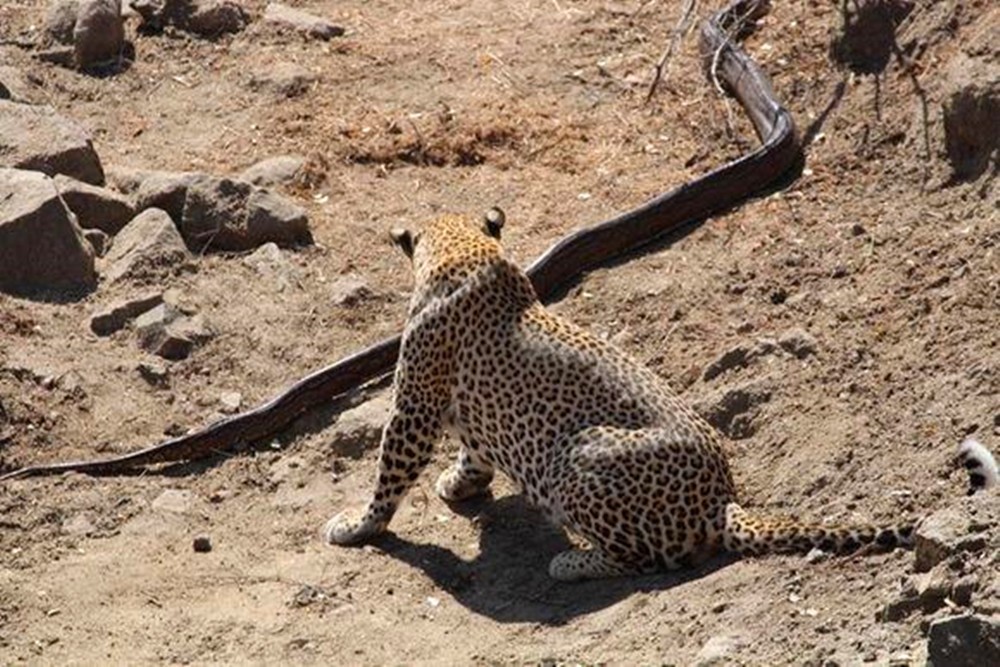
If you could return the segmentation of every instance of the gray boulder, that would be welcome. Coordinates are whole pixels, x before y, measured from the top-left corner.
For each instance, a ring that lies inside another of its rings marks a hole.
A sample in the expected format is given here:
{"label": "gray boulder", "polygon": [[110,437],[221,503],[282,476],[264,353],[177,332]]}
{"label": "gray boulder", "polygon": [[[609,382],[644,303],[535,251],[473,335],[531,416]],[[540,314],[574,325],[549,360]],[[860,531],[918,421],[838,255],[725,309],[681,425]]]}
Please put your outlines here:
{"label": "gray boulder", "polygon": [[182,234],[190,247],[196,250],[211,249],[236,251],[252,249],[269,241],[286,246],[312,242],[305,211],[290,201],[272,192],[255,188],[246,183],[225,178],[198,179],[187,188],[183,212],[179,225]]}
{"label": "gray boulder", "polygon": [[121,13],[121,0],[80,0],[73,33],[74,54],[76,65],[82,70],[116,61],[124,47],[124,28]]}
{"label": "gray boulder", "polygon": [[29,294],[40,291],[92,289],[96,284],[93,249],[86,240],[73,215],[60,198],[52,180],[42,173],[0,167],[0,290],[18,294]]}
{"label": "gray boulder", "polygon": [[243,171],[235,178],[259,187],[269,188],[290,183],[295,179],[305,166],[306,161],[304,157],[293,155],[285,155],[268,158],[254,164]]}
{"label": "gray boulder", "polygon": [[928,634],[928,667],[983,667],[989,665],[1000,665],[1000,619],[974,615],[968,616],[953,616],[940,619],[931,623]]}
{"label": "gray boulder", "polygon": [[326,40],[344,34],[344,29],[334,24],[328,20],[282,4],[272,2],[266,6],[263,17],[265,22],[279,28],[295,31],[310,37]]}
{"label": "gray boulder", "polygon": [[77,123],[57,113],[52,107],[21,104],[0,99],[0,166],[39,171],[49,175],[64,174],[90,184],[100,185],[104,184],[104,172],[93,146],[90,135]]}
{"label": "gray boulder", "polygon": [[127,277],[142,277],[182,263],[190,257],[182,239],[170,217],[163,210],[151,208],[138,215],[119,232],[110,251],[104,261],[103,277],[111,283]]}

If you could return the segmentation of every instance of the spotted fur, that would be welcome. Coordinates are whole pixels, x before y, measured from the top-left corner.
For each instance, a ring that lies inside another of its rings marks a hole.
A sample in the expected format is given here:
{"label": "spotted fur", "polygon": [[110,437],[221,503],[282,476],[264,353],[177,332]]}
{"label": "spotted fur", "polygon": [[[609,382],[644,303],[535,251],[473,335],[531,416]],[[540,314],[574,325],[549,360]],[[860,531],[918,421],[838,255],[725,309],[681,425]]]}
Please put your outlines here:
{"label": "spotted fur", "polygon": [[383,434],[375,488],[363,512],[345,511],[331,519],[324,530],[329,543],[356,544],[384,530],[402,498],[430,460],[433,446],[447,429],[462,442],[457,462],[439,477],[435,489],[444,500],[457,501],[484,491],[498,469],[513,479],[532,502],[556,522],[588,540],[591,548],[567,550],[550,561],[550,575],[563,580],[622,575],[682,567],[722,549],[742,554],[807,551],[815,547],[844,553],[865,545],[891,547],[912,542],[912,525],[830,527],[765,516],[741,507],[718,434],[675,395],[661,378],[616,348],[544,309],[525,273],[504,256],[498,240],[504,218],[494,212],[481,228],[458,216],[441,216],[416,235],[401,229],[392,236],[414,262],[415,285],[395,376],[394,408]]}

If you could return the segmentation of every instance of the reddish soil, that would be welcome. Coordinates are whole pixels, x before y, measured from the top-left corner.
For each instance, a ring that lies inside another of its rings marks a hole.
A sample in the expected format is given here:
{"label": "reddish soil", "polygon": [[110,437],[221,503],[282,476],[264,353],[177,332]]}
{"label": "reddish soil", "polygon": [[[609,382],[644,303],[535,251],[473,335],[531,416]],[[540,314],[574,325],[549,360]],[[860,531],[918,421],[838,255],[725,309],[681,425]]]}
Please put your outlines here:
{"label": "reddish soil", "polygon": [[[172,32],[145,36],[128,24],[137,60],[120,74],[97,79],[39,61],[17,46],[0,46],[0,60],[31,75],[33,100],[52,105],[91,129],[104,166],[234,173],[265,157],[296,152],[310,157],[310,179],[287,192],[309,211],[317,246],[285,254],[299,274],[291,286],[263,278],[234,255],[208,254],[156,283],[104,286],[77,303],[52,304],[0,296],[0,463],[4,468],[129,451],[218,418],[220,394],[236,391],[248,407],[272,397],[297,378],[401,329],[410,281],[407,262],[388,244],[386,231],[448,210],[476,214],[495,204],[506,210],[509,252],[525,265],[563,234],[631,207],[747,150],[756,140],[747,122],[703,79],[693,34],[683,42],[651,104],[643,103],[650,74],[680,13],[682,2],[432,2],[400,10],[407,3],[314,0],[291,3],[344,24],[348,34],[325,43],[252,24],[244,32],[210,41]],[[747,42],[808,141],[804,171],[785,188],[705,221],[690,233],[581,278],[553,308],[621,346],[669,379],[689,401],[709,409],[725,391],[742,388],[759,397],[731,431],[733,464],[747,504],[828,521],[896,520],[943,508],[964,493],[964,476],[951,465],[954,447],[970,433],[995,450],[1000,442],[1000,192],[995,161],[979,174],[956,176],[941,117],[960,57],[995,58],[1000,9],[985,0],[901,3],[907,11],[846,23],[838,3],[795,0],[778,3]],[[0,484],[0,662],[45,664],[168,663],[506,664],[539,663],[689,664],[710,637],[739,634],[747,644],[728,659],[747,664],[919,664],[925,642],[919,614],[889,624],[876,616],[914,566],[909,551],[826,560],[780,557],[713,563],[694,572],[568,585],[548,580],[545,565],[564,541],[502,481],[493,498],[456,513],[435,497],[431,483],[456,446],[447,442],[381,542],[361,549],[328,548],[318,534],[329,515],[363,499],[375,465],[373,447],[348,457],[328,445],[342,405],[307,416],[273,444],[158,473],[97,479],[75,475]],[[136,370],[148,357],[128,330],[100,339],[85,327],[90,314],[115,300],[156,287],[171,290],[210,321],[219,334],[186,360],[170,363],[168,388],[152,388]],[[705,381],[703,370],[727,352],[802,330],[817,341],[814,355],[769,353]],[[303,96],[287,100],[250,89],[249,78],[282,62],[298,62],[320,78]],[[13,0],[0,6],[0,40],[38,33],[45,0]],[[331,305],[344,276],[364,278],[372,294],[348,305]],[[152,504],[167,488],[188,490],[178,508]],[[974,604],[1000,610],[1000,590],[979,592]],[[195,535],[211,536],[211,553],[192,551]],[[246,0],[256,18],[265,2]]]}

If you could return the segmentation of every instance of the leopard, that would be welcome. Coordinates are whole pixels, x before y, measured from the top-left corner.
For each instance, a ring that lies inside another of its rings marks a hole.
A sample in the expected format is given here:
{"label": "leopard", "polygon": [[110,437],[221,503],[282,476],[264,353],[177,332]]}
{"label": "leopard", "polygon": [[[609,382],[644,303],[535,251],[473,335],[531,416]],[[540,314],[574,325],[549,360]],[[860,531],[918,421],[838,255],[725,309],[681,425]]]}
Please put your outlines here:
{"label": "leopard", "polygon": [[[576,544],[552,557],[547,571],[554,580],[567,581],[643,574],[695,565],[722,551],[745,556],[822,551],[846,554],[865,547],[887,549],[913,543],[914,524],[830,526],[761,512],[741,506],[721,435],[671,389],[667,381],[614,345],[550,311],[540,301],[529,276],[505,254],[500,239],[506,216],[496,207],[480,222],[467,215],[439,215],[418,230],[393,229],[391,239],[411,259],[414,283],[393,382],[392,408],[382,434],[373,491],[364,507],[344,510],[329,520],[324,529],[325,540],[332,545],[359,545],[385,531],[399,504],[431,461],[435,444],[447,433],[459,441],[457,460],[436,479],[435,490],[449,504],[486,493],[497,471],[504,473],[553,523],[577,537]],[[965,443],[960,453],[970,471],[970,493],[997,484],[997,463],[983,445]]]}

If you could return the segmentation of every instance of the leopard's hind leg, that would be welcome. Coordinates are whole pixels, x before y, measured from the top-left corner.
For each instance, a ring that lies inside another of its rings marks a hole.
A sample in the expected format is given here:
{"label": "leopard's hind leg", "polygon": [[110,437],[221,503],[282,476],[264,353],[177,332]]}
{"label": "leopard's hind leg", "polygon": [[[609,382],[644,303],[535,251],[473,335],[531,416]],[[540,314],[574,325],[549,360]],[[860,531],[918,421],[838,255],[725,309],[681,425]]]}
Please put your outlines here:
{"label": "leopard's hind leg", "polygon": [[697,436],[679,436],[669,429],[625,429],[594,426],[567,437],[556,446],[547,477],[552,517],[590,542],[592,549],[564,551],[553,559],[548,570],[554,578],[565,580],[629,575],[686,566],[715,549],[725,525],[725,507],[736,496],[727,464],[717,444]]}

